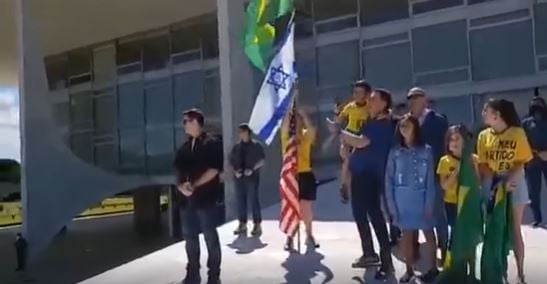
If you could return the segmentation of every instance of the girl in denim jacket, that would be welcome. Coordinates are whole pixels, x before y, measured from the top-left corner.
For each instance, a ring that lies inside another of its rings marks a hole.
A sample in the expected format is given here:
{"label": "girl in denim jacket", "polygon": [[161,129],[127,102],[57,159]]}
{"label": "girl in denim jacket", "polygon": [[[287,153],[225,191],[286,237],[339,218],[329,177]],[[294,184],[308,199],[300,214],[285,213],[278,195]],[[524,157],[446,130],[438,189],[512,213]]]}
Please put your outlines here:
{"label": "girl in denim jacket", "polygon": [[396,133],[398,144],[391,149],[388,159],[385,179],[387,203],[394,222],[403,230],[402,244],[406,265],[406,273],[400,278],[400,283],[408,283],[415,280],[414,269],[414,245],[417,241],[419,230],[423,231],[426,239],[426,244],[428,251],[426,255],[431,269],[422,277],[425,282],[432,282],[438,273],[436,266],[436,244],[434,232],[435,220],[433,213],[436,201],[435,172],[433,166],[433,157],[431,147],[424,144],[421,139],[419,121],[411,116],[406,115],[399,122]]}

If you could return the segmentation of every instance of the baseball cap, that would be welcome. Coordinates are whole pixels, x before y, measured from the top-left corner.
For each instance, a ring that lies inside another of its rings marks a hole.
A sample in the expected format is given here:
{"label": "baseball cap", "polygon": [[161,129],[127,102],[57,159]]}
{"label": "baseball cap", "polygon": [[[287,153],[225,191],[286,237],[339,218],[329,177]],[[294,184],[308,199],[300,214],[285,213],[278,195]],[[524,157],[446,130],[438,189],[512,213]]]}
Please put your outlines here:
{"label": "baseball cap", "polygon": [[426,94],[425,90],[419,87],[414,87],[408,92],[407,97],[407,99],[411,99],[412,97],[421,96],[425,97],[426,95]]}

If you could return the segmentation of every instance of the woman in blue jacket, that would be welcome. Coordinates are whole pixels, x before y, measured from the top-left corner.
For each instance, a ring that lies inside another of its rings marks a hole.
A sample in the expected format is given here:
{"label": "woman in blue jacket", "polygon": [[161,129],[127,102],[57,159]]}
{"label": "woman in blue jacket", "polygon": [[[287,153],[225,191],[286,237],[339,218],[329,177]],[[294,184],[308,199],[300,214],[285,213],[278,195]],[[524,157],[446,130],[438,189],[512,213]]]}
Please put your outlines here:
{"label": "woman in blue jacket", "polygon": [[433,167],[434,159],[430,145],[423,143],[418,119],[406,114],[399,122],[396,134],[400,143],[391,149],[387,163],[385,181],[387,202],[394,221],[403,232],[402,243],[406,265],[406,273],[400,278],[400,283],[408,283],[414,281],[414,253],[419,231],[423,231],[426,239],[426,244],[428,251],[426,255],[431,269],[421,277],[423,282],[433,282],[438,274],[436,266],[436,244],[434,232],[435,220],[433,215],[436,199],[435,171]]}

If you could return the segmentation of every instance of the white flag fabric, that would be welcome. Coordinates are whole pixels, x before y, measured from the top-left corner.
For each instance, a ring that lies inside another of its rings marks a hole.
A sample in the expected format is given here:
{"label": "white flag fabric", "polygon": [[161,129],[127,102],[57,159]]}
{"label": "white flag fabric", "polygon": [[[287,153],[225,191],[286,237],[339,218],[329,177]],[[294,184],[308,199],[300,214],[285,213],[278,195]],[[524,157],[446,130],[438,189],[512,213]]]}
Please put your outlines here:
{"label": "white flag fabric", "polygon": [[297,76],[295,69],[294,40],[294,23],[290,23],[284,43],[269,65],[265,77],[254,105],[250,120],[249,125],[255,134],[268,145],[272,142],[281,124],[283,118],[291,101],[292,89]]}

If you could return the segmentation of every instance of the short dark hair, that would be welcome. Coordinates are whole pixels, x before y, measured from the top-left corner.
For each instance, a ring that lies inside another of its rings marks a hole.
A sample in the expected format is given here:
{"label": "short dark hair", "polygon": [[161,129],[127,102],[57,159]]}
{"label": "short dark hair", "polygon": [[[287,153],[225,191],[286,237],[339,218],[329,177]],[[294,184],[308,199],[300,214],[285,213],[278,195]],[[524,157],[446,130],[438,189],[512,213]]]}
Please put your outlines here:
{"label": "short dark hair", "polygon": [[362,88],[368,93],[372,92],[372,87],[369,83],[364,80],[359,80],[355,82],[353,86],[355,88]]}
{"label": "short dark hair", "polygon": [[252,131],[248,124],[249,123],[241,123],[238,127],[239,130],[244,131],[245,131],[250,134],[252,133]]}
{"label": "short dark hair", "polygon": [[517,112],[513,102],[503,99],[497,99],[491,98],[486,104],[486,106],[500,113],[502,120],[510,127],[520,127],[521,123],[520,118]]}
{"label": "short dark hair", "polygon": [[392,101],[392,96],[390,92],[386,89],[385,89],[380,88],[378,89],[373,90],[378,93],[382,101],[383,101],[387,104],[386,105],[384,108],[384,112],[388,112],[392,107],[393,102]]}
{"label": "short dark hair", "polygon": [[413,146],[417,146],[420,147],[425,145],[425,143],[422,136],[421,127],[419,123],[418,119],[409,114],[406,114],[399,119],[396,130],[396,137],[395,141],[399,141],[401,147],[406,147],[409,145],[405,145],[404,136],[403,138],[400,129],[401,125],[405,122],[408,121],[413,125],[414,135],[414,141]]}
{"label": "short dark hair", "polygon": [[196,120],[200,126],[203,126],[205,121],[203,112],[199,109],[197,108],[193,108],[183,112],[183,116],[185,116],[193,120]]}

